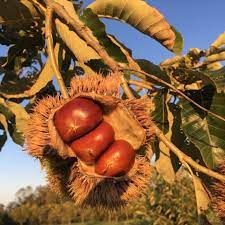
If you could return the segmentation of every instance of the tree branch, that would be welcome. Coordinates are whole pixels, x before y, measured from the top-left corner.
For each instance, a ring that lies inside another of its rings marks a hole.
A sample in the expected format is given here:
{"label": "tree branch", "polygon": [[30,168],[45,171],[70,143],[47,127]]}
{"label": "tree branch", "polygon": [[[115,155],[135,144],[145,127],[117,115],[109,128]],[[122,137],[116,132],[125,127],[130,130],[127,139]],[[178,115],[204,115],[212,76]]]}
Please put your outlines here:
{"label": "tree branch", "polygon": [[[181,91],[176,88],[172,85],[165,81],[159,78],[154,75],[152,75],[142,71],[133,70],[133,69],[126,68],[124,69],[120,69],[123,71],[127,71],[136,72],[134,73],[138,76],[140,74],[144,75],[156,81],[165,85],[179,94],[188,101],[190,102],[202,110],[206,112],[212,116],[216,118],[225,122],[225,118],[224,118],[221,116],[214,113],[200,105],[194,101],[186,95]],[[149,84],[150,86],[150,83]]]}
{"label": "tree branch", "polygon": [[123,89],[125,94],[126,94],[128,98],[134,98],[134,96],[126,80],[122,74],[121,76],[121,83],[122,81],[121,85]]}
{"label": "tree branch", "polygon": [[151,83],[144,81],[129,80],[128,83],[131,84],[144,88],[145,88],[151,91],[155,91],[156,89]]}
{"label": "tree branch", "polygon": [[[201,172],[211,177],[213,177],[221,181],[225,182],[225,176],[203,166],[194,161],[193,159],[185,154],[170,141],[167,138],[159,128],[153,123],[152,125],[156,135],[159,139],[161,141],[178,157],[180,162],[185,165],[187,165],[187,163],[197,171]],[[156,79],[155,79],[156,77],[152,75],[151,77],[159,82],[162,80],[158,78]],[[144,72],[142,72],[143,74],[147,76],[148,74]],[[167,84],[167,82],[163,81],[164,84]],[[125,69],[126,70],[132,71],[133,70]],[[138,72],[140,71],[136,71],[134,72]],[[171,86],[173,87],[172,84]]]}
{"label": "tree branch", "polygon": [[57,65],[55,56],[53,48],[52,28],[53,7],[52,9],[52,7],[50,3],[50,5],[48,5],[46,13],[46,33],[46,40],[48,52],[49,57],[51,62],[52,68],[55,74],[57,81],[58,84],[61,91],[62,95],[64,98],[68,98],[69,96],[65,85],[61,74],[58,68],[58,65]]}
{"label": "tree branch", "polygon": [[221,181],[225,182],[225,176],[220,174],[205,167],[201,165],[196,162],[190,157],[185,154],[179,149],[170,141],[169,141],[160,129],[155,125],[153,125],[154,127],[156,136],[175,154],[176,154],[182,164],[186,164],[187,163],[191,166],[198,171],[203,173],[211,177],[213,177]]}
{"label": "tree branch", "polygon": [[[52,6],[51,7],[54,11],[59,17],[67,22],[67,24],[71,25],[74,30],[77,34],[79,36],[86,41],[86,43],[90,46],[98,53],[105,63],[107,65],[111,68],[113,72],[115,72],[119,73],[119,66],[117,62],[109,56],[104,47],[100,44],[98,40],[93,34],[91,30],[82,23],[77,15],[75,17],[71,17],[67,12],[63,6],[58,3],[55,2],[50,0],[45,0],[46,4],[50,4]],[[134,97],[132,92],[131,91],[127,82],[124,78],[123,74],[121,72],[121,85],[127,97]]]}
{"label": "tree branch", "polygon": [[[65,20],[68,25],[71,25],[74,30],[77,34],[79,36],[86,41],[86,43],[94,49],[101,57],[108,66],[114,71],[118,71],[118,67],[119,69],[117,62],[112,59],[108,54],[104,48],[99,42],[96,37],[92,34],[92,32],[89,28],[85,26],[85,24],[81,22],[78,16],[76,14],[76,18],[70,16],[62,5],[53,1],[52,0],[51,6],[56,14],[62,19]],[[49,5],[49,1],[50,0],[46,1]]]}

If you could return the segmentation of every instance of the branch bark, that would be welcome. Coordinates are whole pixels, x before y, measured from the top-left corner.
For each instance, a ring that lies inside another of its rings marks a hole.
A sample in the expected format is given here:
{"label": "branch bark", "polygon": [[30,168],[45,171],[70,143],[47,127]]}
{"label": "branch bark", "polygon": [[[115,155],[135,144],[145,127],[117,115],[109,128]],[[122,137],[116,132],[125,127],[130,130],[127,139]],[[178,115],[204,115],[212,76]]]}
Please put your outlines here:
{"label": "branch bark", "polygon": [[170,141],[169,141],[160,129],[155,125],[154,124],[154,128],[156,136],[175,154],[176,154],[182,164],[186,164],[187,163],[196,170],[205,174],[211,177],[213,177],[221,181],[225,182],[225,176],[209,169],[201,165],[196,162],[190,157],[185,154],[179,149]]}
{"label": "branch bark", "polygon": [[55,56],[53,48],[52,28],[53,7],[52,9],[52,7],[50,3],[50,5],[48,5],[46,13],[46,40],[48,52],[49,57],[51,62],[52,68],[55,74],[59,87],[64,98],[68,98],[69,96],[64,82],[61,74],[58,68],[58,65],[57,65]]}
{"label": "branch bark", "polygon": [[[165,85],[171,89],[173,90],[184,98],[188,101],[190,102],[202,110],[206,112],[212,116],[216,118],[225,122],[225,118],[221,117],[223,116],[218,115],[203,107],[194,101],[186,95],[181,91],[176,88],[172,85],[165,81],[159,78],[154,75],[152,75],[142,71],[132,70],[134,69],[125,68],[127,69],[120,69],[123,71],[129,71],[134,72],[138,77],[140,73],[141,74],[146,76],[156,81]],[[149,84],[150,86],[150,83]]]}
{"label": "branch bark", "polygon": [[[113,59],[110,57],[104,48],[99,42],[95,36],[93,35],[91,30],[82,23],[77,15],[76,16],[75,18],[70,16],[62,5],[60,5],[60,4],[50,0],[45,0],[46,4],[50,4],[52,9],[61,19],[65,20],[68,25],[72,26],[72,27],[77,34],[79,36],[86,41],[86,43],[94,49],[100,56],[106,64],[110,67],[113,72],[121,73],[121,85],[124,91],[128,98],[132,98],[134,97],[132,91],[131,91],[129,86],[123,75],[123,73],[119,70],[120,68],[119,64]],[[50,45],[50,41],[49,39],[49,43]]]}

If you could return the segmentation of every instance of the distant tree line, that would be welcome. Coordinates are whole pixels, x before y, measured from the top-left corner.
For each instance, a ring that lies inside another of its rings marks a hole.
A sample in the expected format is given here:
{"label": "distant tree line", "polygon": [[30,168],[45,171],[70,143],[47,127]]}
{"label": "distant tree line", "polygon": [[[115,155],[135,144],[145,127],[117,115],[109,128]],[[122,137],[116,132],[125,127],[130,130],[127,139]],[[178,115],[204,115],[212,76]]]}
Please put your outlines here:
{"label": "distant tree line", "polygon": [[[34,190],[30,187],[22,188],[16,193],[15,200],[7,205],[7,208],[0,204],[0,225],[56,225],[61,224],[66,225],[75,224],[80,222],[87,225],[97,224],[102,221],[102,224],[116,224],[143,225],[197,225],[197,217],[195,200],[192,183],[190,177],[184,176],[174,185],[170,185],[157,176],[156,183],[149,188],[148,195],[136,200],[123,211],[115,213],[98,212],[98,211],[91,209],[85,209],[75,206],[73,202],[67,199],[58,197],[55,193],[51,192],[47,186],[39,186]],[[220,224],[210,210],[209,215],[210,220],[213,221],[213,225],[219,225],[219,223]]]}

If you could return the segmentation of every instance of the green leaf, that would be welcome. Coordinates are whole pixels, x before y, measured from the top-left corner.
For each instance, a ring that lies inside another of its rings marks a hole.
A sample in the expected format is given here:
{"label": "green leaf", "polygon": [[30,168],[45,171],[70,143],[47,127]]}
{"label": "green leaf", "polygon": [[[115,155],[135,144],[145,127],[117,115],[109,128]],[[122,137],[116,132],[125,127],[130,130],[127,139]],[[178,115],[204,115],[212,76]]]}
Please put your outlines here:
{"label": "green leaf", "polygon": [[[199,150],[206,165],[210,168],[214,168],[224,159],[225,155],[225,122],[218,119],[212,116],[207,114],[195,106],[188,102],[184,100],[181,101],[182,109],[182,127],[185,134],[189,139]],[[205,86],[202,90],[190,91],[187,92],[190,98],[209,110],[225,118],[225,109],[224,105],[225,99],[225,94],[219,93],[214,94],[214,88],[211,86]]]}
{"label": "green leaf", "polygon": [[11,1],[0,0],[0,6],[1,4],[0,11],[0,24],[9,24],[24,23],[28,23],[30,20],[30,22],[35,19],[39,19],[40,17],[39,13],[38,12],[32,3],[28,0],[22,0],[24,1],[18,0],[9,0]]}
{"label": "green leaf", "polygon": [[[101,0],[96,0],[87,7],[91,8],[95,14],[96,14],[100,17],[105,17],[107,18],[120,20],[129,24],[141,32],[153,38],[159,42],[168,49],[172,51],[174,50],[178,51],[180,50],[180,44],[177,44],[178,42],[180,43],[180,36],[176,42],[175,38],[176,34],[171,28],[169,24],[160,12],[156,8],[152,7],[144,1],[136,0],[129,1],[125,0],[107,0],[109,1]],[[174,45],[176,45],[175,50]]]}
{"label": "green leaf", "polygon": [[172,50],[173,50],[174,53],[179,54],[182,52],[184,44],[184,41],[182,36],[180,32],[178,32],[172,25],[171,27],[172,29],[175,34],[176,38],[175,37],[175,42]]}
{"label": "green leaf", "polygon": [[167,133],[169,128],[168,115],[167,106],[166,106],[168,90],[166,89],[162,89],[157,92],[158,93],[154,96],[153,101],[154,106],[155,104],[155,108],[151,114],[151,118],[164,133]]}
{"label": "green leaf", "polygon": [[8,125],[6,119],[6,117],[2,114],[0,114],[0,127],[1,131],[0,138],[0,152],[2,148],[7,140],[7,135]]}
{"label": "green leaf", "polygon": [[[165,81],[169,83],[170,83],[170,79],[166,73],[162,70],[161,69],[160,67],[147,60],[143,59],[136,59],[135,61],[137,62],[141,69],[147,73],[148,73],[152,74]],[[147,80],[155,84],[160,86],[164,86],[164,85],[151,79],[151,78],[146,77],[146,81]]]}
{"label": "green leaf", "polygon": [[122,43],[118,40],[117,40],[115,36],[111,35],[108,35],[108,36],[112,42],[116,44],[121,50],[126,57],[126,60],[127,58],[129,68],[133,69],[134,70],[140,70],[140,68],[138,64],[135,60],[135,59],[132,58],[132,51],[128,48]]}
{"label": "green leaf", "polygon": [[[172,130],[174,122],[176,121],[174,117],[174,115],[169,109],[170,94],[169,96],[167,92],[167,90],[161,89],[163,90],[158,91],[157,95],[154,98],[153,103],[155,103],[155,109],[152,113],[151,116],[154,122],[156,122],[157,126],[161,128],[161,129],[165,134],[166,136],[170,141],[173,134],[173,130]],[[162,142],[157,140],[153,142],[152,147],[156,155],[156,163],[155,163],[158,173],[162,175],[162,176],[167,182],[172,183],[174,182],[176,173],[179,168],[179,162],[175,156],[171,154],[170,149]]]}
{"label": "green leaf", "polygon": [[[78,61],[82,63],[86,63],[91,60],[101,59],[101,58],[95,50],[89,46],[88,46],[86,42],[81,38],[65,24],[58,19],[55,20],[56,28],[57,32],[62,39],[63,41],[72,52]],[[65,0],[55,0],[64,7],[71,17],[77,19],[77,15],[75,11],[73,3],[69,1]]]}
{"label": "green leaf", "polygon": [[225,66],[220,69],[215,71],[206,71],[204,72],[205,74],[206,75],[213,81],[217,89],[217,92],[225,92]]}
{"label": "green leaf", "polygon": [[[40,73],[34,76],[29,78],[25,77],[20,79],[12,80],[11,81],[1,85],[0,87],[0,91],[1,95],[8,99],[11,99],[28,98],[33,96],[42,90],[52,79],[54,75],[54,73],[52,69],[51,64],[49,59],[48,58],[43,68],[40,72]],[[62,57],[59,54],[60,45],[56,44],[55,49],[54,47],[54,52],[56,56],[56,60],[58,63],[58,59]],[[12,76],[16,77],[16,75],[12,73]]]}
{"label": "green leaf", "polygon": [[185,85],[194,83],[198,81],[202,81],[204,85],[206,85],[210,84],[216,87],[216,85],[213,79],[212,79],[203,71],[196,70],[192,69],[184,68],[177,68],[174,73],[173,75],[178,79],[180,83],[185,84]]}
{"label": "green leaf", "polygon": [[27,120],[29,119],[29,115],[26,111],[21,105],[14,102],[8,101],[6,102],[4,99],[0,98],[0,112],[6,117],[8,126],[8,130],[10,135],[15,143],[22,145],[23,145],[23,140],[24,140],[23,136],[23,132],[26,125]]}
{"label": "green leaf", "polygon": [[88,8],[83,10],[83,14],[80,17],[83,22],[91,29],[93,34],[99,41],[102,46],[104,46],[105,49],[109,55],[117,61],[120,62],[127,63],[127,61],[126,57],[118,46],[114,43],[111,40],[107,35],[105,29],[105,25],[99,20],[98,16],[93,13],[91,9]]}

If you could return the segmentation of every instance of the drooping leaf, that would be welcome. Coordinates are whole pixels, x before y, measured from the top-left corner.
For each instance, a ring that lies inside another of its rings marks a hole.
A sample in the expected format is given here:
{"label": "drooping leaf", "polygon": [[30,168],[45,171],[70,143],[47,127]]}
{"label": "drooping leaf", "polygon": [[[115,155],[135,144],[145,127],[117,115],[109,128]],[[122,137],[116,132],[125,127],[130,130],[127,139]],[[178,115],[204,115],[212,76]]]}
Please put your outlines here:
{"label": "drooping leaf", "polygon": [[[199,150],[206,165],[211,168],[215,168],[221,161],[225,156],[225,122],[218,119],[206,113],[190,103],[184,100],[181,101],[182,107],[182,127],[185,134],[189,139]],[[225,95],[221,93],[214,93],[215,89],[211,86],[205,86],[203,89],[194,91],[187,91],[188,96],[204,107],[217,114],[225,118],[225,110],[224,105],[225,99]]]}
{"label": "drooping leaf", "polygon": [[0,0],[0,24],[8,24],[25,23],[29,22],[33,20],[41,18],[40,17],[40,15],[38,13],[38,12],[32,3],[28,0],[9,0],[11,1]]}
{"label": "drooping leaf", "polygon": [[210,198],[207,190],[206,189],[206,188],[200,179],[200,178],[193,174],[192,177],[194,185],[196,198],[197,206],[197,210],[199,215],[203,214],[209,207],[210,202]]}
{"label": "drooping leaf", "polygon": [[202,182],[200,178],[194,174],[192,172],[192,177],[194,185],[195,191],[196,202],[197,206],[198,220],[199,225],[211,225],[211,224],[208,220],[205,214],[209,207],[210,203],[210,198],[209,193],[205,186]]}
{"label": "drooping leaf", "polygon": [[[192,143],[188,139],[185,135],[184,131],[182,130],[182,126],[181,107],[176,103],[171,102],[169,103],[168,104],[168,109],[170,113],[171,113],[173,117],[171,129],[172,130],[172,134],[170,140],[174,145],[187,155],[191,157],[194,160],[198,160],[199,164],[204,164],[200,153],[198,148]],[[180,164],[178,163],[178,159],[176,155],[172,153],[171,154],[171,160],[173,164],[173,166],[176,171],[180,168]],[[174,102],[176,102],[176,99],[174,99]]]}
{"label": "drooping leaf", "polygon": [[174,53],[179,54],[182,52],[184,45],[184,41],[182,36],[181,33],[176,30],[175,27],[171,26],[171,28],[175,34],[175,36],[176,36],[174,45],[173,50]]}
{"label": "drooping leaf", "polygon": [[[176,44],[176,34],[160,12],[156,9],[147,4],[145,1],[139,0],[127,1],[129,0],[107,0],[109,1],[101,0],[96,0],[87,7],[91,8],[95,14],[96,14],[100,17],[105,17],[107,18],[120,20],[129,24],[141,32],[155,39],[161,43],[165,47],[172,51],[176,50],[177,51],[181,51],[179,44]],[[180,38],[177,38],[178,42],[180,43]]]}
{"label": "drooping leaf", "polygon": [[[199,163],[204,164],[201,155],[199,151],[187,138],[181,127],[182,124],[181,109],[177,103],[177,99],[173,96],[169,98],[166,91],[160,90],[157,94],[153,99],[153,101],[155,104],[155,109],[151,115],[152,119],[157,125],[164,133],[169,140],[177,147],[187,155],[191,157],[194,160],[198,160]],[[157,170],[164,178],[167,182],[171,183],[174,181],[176,173],[180,168],[181,164],[179,160],[175,154],[171,152],[169,148],[162,143],[156,140],[153,144],[152,147],[156,155],[156,166]]]}
{"label": "drooping leaf", "polygon": [[[171,128],[173,123],[173,117],[171,113],[169,112],[168,107],[168,103],[169,99],[167,91],[162,89],[163,90],[158,91],[157,95],[154,98],[153,102],[155,105],[155,109],[152,113],[151,116],[153,120],[161,129],[165,134],[168,139],[170,139],[172,134]],[[173,166],[173,164],[171,158],[170,150],[163,142],[156,140],[155,140],[152,145],[153,151],[155,152],[156,156],[156,161],[155,165],[158,173],[162,175],[162,176],[167,182],[172,183],[173,183],[175,178],[176,172]]]}
{"label": "drooping leaf", "polygon": [[162,89],[161,91],[160,89],[154,97],[153,100],[153,104],[155,105],[154,109],[151,114],[151,118],[164,133],[167,133],[169,128],[168,116],[167,105],[166,106],[168,90],[166,89]]}
{"label": "drooping leaf", "polygon": [[99,20],[98,16],[94,14],[90,8],[86,8],[88,9],[84,9],[81,16],[80,17],[83,22],[92,30],[92,32],[94,35],[99,41],[102,46],[104,46],[105,49],[109,55],[117,61],[120,62],[127,63],[127,60],[125,56],[119,47],[113,42],[111,40],[107,35],[105,30],[105,26],[104,23]]}

